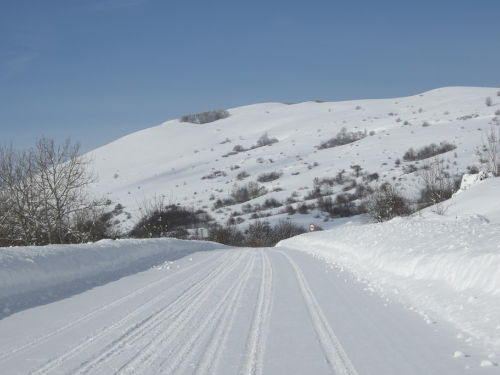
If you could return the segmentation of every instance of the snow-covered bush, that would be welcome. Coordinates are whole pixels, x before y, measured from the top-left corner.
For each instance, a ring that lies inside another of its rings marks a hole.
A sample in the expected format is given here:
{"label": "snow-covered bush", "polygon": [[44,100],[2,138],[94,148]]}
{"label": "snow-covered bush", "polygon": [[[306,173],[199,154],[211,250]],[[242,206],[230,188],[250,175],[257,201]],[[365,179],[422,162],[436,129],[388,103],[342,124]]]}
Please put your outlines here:
{"label": "snow-covered bush", "polygon": [[230,114],[227,110],[219,109],[217,110],[213,110],[195,114],[190,114],[182,116],[179,121],[182,122],[187,122],[195,124],[204,124],[213,122],[222,119],[229,118]]}
{"label": "snow-covered bush", "polygon": [[488,178],[487,174],[483,171],[479,172],[474,173],[476,174],[464,174],[462,178],[459,190],[454,193],[453,196],[454,196],[468,189],[475,184]]}

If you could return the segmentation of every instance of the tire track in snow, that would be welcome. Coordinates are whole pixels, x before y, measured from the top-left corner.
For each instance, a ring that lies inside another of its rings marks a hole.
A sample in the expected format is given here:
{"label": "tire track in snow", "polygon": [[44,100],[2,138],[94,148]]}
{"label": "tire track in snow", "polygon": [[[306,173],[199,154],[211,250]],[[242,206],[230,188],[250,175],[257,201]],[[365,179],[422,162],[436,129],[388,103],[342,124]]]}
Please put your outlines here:
{"label": "tire track in snow", "polygon": [[[172,359],[172,353],[177,350],[184,343],[178,343],[176,348],[169,348],[185,328],[189,326],[191,331],[208,319],[206,315],[198,313],[200,309],[211,296],[211,294],[221,281],[236,269],[246,256],[246,254],[240,252],[241,257],[236,261],[217,275],[206,285],[201,288],[199,296],[190,304],[185,306],[179,313],[170,320],[167,319],[161,323],[166,328],[159,328],[160,333],[147,343],[147,344],[141,351],[118,370],[118,374],[146,373],[159,357],[165,355]],[[201,317],[202,322],[196,320],[197,317]]]}
{"label": "tire track in snow", "polygon": [[94,318],[111,309],[141,294],[146,292],[154,287],[167,281],[176,276],[188,271],[204,262],[208,261],[216,255],[214,254],[198,263],[189,266],[173,274],[171,274],[161,279],[144,286],[129,294],[111,303],[101,307],[75,320],[69,322],[65,325],[40,337],[34,339],[0,354],[0,363],[14,356],[45,342],[50,339],[70,329],[71,329],[84,322]]}
{"label": "tire track in snow", "polygon": [[187,340],[178,344],[174,349],[169,351],[169,355],[161,360],[160,367],[161,373],[170,374],[184,373],[189,359],[197,352],[204,342],[208,340],[208,344],[204,350],[205,355],[201,362],[201,366],[198,366],[198,371],[202,374],[207,374],[212,367],[212,374],[216,367],[214,361],[216,357],[221,355],[222,347],[231,329],[231,324],[234,319],[241,296],[252,271],[255,261],[255,251],[250,251],[251,258],[234,282],[225,290],[223,294],[214,305],[209,308],[208,314],[200,319],[191,326],[198,327],[190,331],[187,335]]}
{"label": "tire track in snow", "polygon": [[[39,375],[44,374],[49,371],[77,355],[84,350],[121,325],[149,308],[164,297],[172,290],[188,282],[202,273],[222,258],[224,258],[221,264],[227,261],[229,255],[217,257],[217,259],[204,266],[193,274],[166,289],[158,295],[139,307],[103,329],[96,333],[86,337],[73,347],[62,354],[52,358],[41,366],[29,373],[32,375]],[[178,275],[182,272],[180,271],[175,274],[161,279],[138,290],[136,292],[140,291],[145,292],[142,289],[154,284],[151,288],[168,280],[176,275]],[[186,272],[201,263],[197,263],[184,269],[182,273]],[[211,256],[202,262],[211,260],[215,255]],[[139,293],[130,293],[131,297],[137,296]],[[130,298],[122,298],[120,303],[124,302]]]}
{"label": "tire track in snow", "polygon": [[261,250],[263,264],[262,269],[261,280],[257,304],[255,311],[254,316],[246,346],[244,358],[240,373],[247,375],[262,374],[265,349],[269,328],[274,290],[273,269],[268,256],[265,252],[265,250]]}
{"label": "tire track in snow", "polygon": [[333,374],[352,375],[357,375],[357,372],[347,356],[339,341],[334,333],[307,282],[302,272],[298,266],[289,255],[284,252],[279,251],[288,261],[294,270],[297,280],[318,339],[328,364]]}
{"label": "tire track in snow", "polygon": [[[236,253],[228,252],[225,261],[215,268],[207,275],[193,284],[174,301],[170,304],[137,323],[131,327],[122,335],[118,338],[114,340],[87,361],[83,363],[71,373],[81,375],[93,372],[95,368],[123,354],[126,349],[130,348],[142,338],[152,332],[161,332],[162,337],[167,330],[169,334],[175,335],[173,331],[177,331],[182,324],[187,324],[186,316],[194,315],[202,304],[208,297],[206,291],[214,288],[226,274],[232,271],[241,262],[242,252]],[[148,339],[148,342],[125,366],[144,362],[156,352],[155,348],[152,344],[157,341],[158,334],[152,340]],[[160,326],[166,326],[165,330]],[[133,368],[131,372],[136,372]]]}

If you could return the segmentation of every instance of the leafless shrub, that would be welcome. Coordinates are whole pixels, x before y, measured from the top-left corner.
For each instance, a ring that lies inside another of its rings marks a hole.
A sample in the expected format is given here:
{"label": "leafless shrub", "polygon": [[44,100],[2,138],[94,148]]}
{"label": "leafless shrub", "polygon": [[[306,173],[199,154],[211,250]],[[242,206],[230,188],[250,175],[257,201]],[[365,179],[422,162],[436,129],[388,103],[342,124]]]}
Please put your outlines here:
{"label": "leafless shrub", "polygon": [[348,132],[344,126],[339,133],[333,138],[320,144],[319,149],[325,149],[339,146],[355,142],[366,137],[367,135],[366,131],[364,132],[358,131],[360,132]]}
{"label": "leafless shrub", "polygon": [[201,179],[203,180],[208,179],[213,179],[221,177],[224,177],[228,175],[224,172],[219,170],[215,171],[214,171],[211,173],[202,177]]}
{"label": "leafless shrub", "polygon": [[246,184],[240,186],[236,184],[232,187],[231,195],[237,203],[243,203],[263,195],[267,193],[267,190],[256,182],[251,181]]}
{"label": "leafless shrub", "polygon": [[403,161],[413,161],[426,159],[456,149],[457,145],[444,141],[437,145],[433,143],[429,145],[416,150],[412,148],[405,152],[403,156]]}
{"label": "leafless shrub", "polygon": [[256,148],[271,145],[278,142],[279,141],[275,138],[270,138],[267,132],[266,132],[258,139],[255,145],[250,148]]}
{"label": "leafless shrub", "polygon": [[439,214],[444,214],[448,208],[450,204],[443,203],[451,198],[454,192],[459,189],[461,176],[452,176],[446,169],[444,160],[437,157],[436,158],[423,162],[421,167],[417,173],[419,194],[417,201],[421,209],[422,208],[434,205],[434,211]]}
{"label": "leafless shrub", "polygon": [[378,222],[382,222],[390,220],[398,216],[408,216],[412,214],[414,210],[410,200],[400,191],[394,186],[389,183],[384,183],[376,188],[373,194],[369,195],[363,200],[361,209],[365,212],[364,215],[371,221]]}
{"label": "leafless shrub", "polygon": [[457,120],[461,120],[465,121],[470,119],[479,117],[479,114],[475,113],[476,114],[465,115],[457,118]]}
{"label": "leafless shrub", "polygon": [[476,157],[479,163],[481,163],[485,171],[492,174],[498,178],[500,175],[500,127],[489,126],[485,131],[483,135],[481,143],[476,149]]}
{"label": "leafless shrub", "polygon": [[279,179],[282,175],[283,177],[283,172],[281,171],[272,171],[274,172],[264,173],[260,174],[257,178],[257,181],[261,182],[261,183],[273,181]]}

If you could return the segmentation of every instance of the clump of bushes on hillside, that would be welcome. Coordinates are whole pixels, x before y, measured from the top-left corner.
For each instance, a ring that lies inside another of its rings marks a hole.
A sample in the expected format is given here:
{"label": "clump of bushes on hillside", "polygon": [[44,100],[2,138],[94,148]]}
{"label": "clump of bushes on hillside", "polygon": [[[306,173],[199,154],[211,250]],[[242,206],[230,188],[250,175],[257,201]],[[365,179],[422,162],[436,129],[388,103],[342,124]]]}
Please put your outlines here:
{"label": "clump of bushes on hillside", "polygon": [[348,132],[344,126],[339,133],[335,137],[328,140],[329,141],[322,142],[318,148],[323,149],[340,146],[343,145],[355,142],[366,137],[367,135],[366,131],[364,132],[359,131],[357,132]]}
{"label": "clump of bushes on hillside", "polygon": [[280,220],[275,226],[271,226],[268,222],[262,222],[258,220],[249,225],[246,229],[242,230],[235,226],[224,226],[217,224],[210,225],[210,234],[207,240],[231,246],[258,247],[272,247],[282,240],[293,237],[300,234],[306,233],[306,229],[288,220]]}
{"label": "clump of bushes on hillside", "polygon": [[279,179],[282,175],[283,177],[283,172],[281,171],[272,171],[274,172],[264,173],[260,174],[257,178],[257,181],[262,182],[260,183],[273,181]]}
{"label": "clump of bushes on hillside", "polygon": [[187,122],[195,124],[204,124],[213,122],[222,119],[229,118],[230,114],[227,110],[219,109],[217,110],[213,110],[195,114],[190,114],[182,116],[179,121],[182,122]]}
{"label": "clump of bushes on hillside", "polygon": [[240,185],[235,184],[232,189],[231,194],[232,198],[234,199],[236,203],[243,203],[258,197],[266,194],[267,190],[256,182],[251,181],[246,184]]}
{"label": "clump of bushes on hillside", "polygon": [[206,175],[201,178],[202,180],[207,179],[216,179],[214,178],[224,177],[228,175],[224,172],[219,170],[217,170],[210,173],[211,174]]}
{"label": "clump of bushes on hillside", "polygon": [[457,148],[457,146],[449,142],[443,141],[438,145],[434,143],[420,148],[416,150],[412,148],[405,152],[403,156],[403,161],[414,161],[426,159],[433,157],[437,155],[442,154]]}
{"label": "clump of bushes on hillside", "polygon": [[255,145],[250,148],[252,149],[266,146],[271,145],[278,142],[278,139],[269,137],[268,133],[266,132],[258,139]]}
{"label": "clump of bushes on hillside", "polygon": [[398,216],[408,216],[415,212],[413,205],[410,199],[407,197],[393,185],[387,182],[375,188],[374,192],[366,197],[362,202],[360,209],[369,220],[375,222],[382,222],[390,220]]}
{"label": "clump of bushes on hillside", "polygon": [[213,220],[209,214],[202,210],[195,211],[194,209],[172,204],[164,205],[164,197],[154,197],[150,200],[143,201],[140,208],[141,216],[138,222],[129,233],[131,237],[140,238],[148,238],[169,237],[185,239],[189,236],[188,228],[199,227],[206,225]]}

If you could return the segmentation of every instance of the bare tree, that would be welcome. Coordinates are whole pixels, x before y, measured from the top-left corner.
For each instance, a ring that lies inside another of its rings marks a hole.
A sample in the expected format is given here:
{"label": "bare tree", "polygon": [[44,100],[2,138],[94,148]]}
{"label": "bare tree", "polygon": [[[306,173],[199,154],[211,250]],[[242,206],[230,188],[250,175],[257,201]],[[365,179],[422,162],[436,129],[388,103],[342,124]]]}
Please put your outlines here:
{"label": "bare tree", "polygon": [[81,235],[72,229],[72,219],[78,214],[96,209],[104,205],[103,199],[95,199],[88,189],[89,185],[97,181],[97,177],[89,168],[92,162],[91,158],[79,155],[80,143],[73,143],[68,137],[61,145],[55,145],[53,140],[42,137],[36,144],[32,154],[33,161],[38,171],[36,180],[38,190],[41,194],[43,205],[42,215],[41,219],[45,226],[48,237],[49,243],[63,243],[72,242],[69,237]]}
{"label": "bare tree", "polygon": [[445,213],[452,203],[450,202],[446,203],[452,196],[455,191],[459,189],[459,184],[461,179],[459,175],[452,175],[445,167],[444,159],[437,157],[433,159],[425,161],[417,173],[418,181],[418,188],[420,196],[418,197],[417,202],[420,206],[421,209],[430,206],[434,206],[432,211],[441,215]]}
{"label": "bare tree", "polygon": [[491,126],[486,129],[483,135],[481,143],[476,149],[476,155],[478,162],[482,164],[486,172],[491,173],[496,177],[500,177],[500,127]]}
{"label": "bare tree", "polygon": [[0,147],[0,194],[3,208],[0,213],[0,225],[2,225],[2,234],[4,242],[6,241],[9,245],[33,245],[43,240],[43,226],[38,217],[42,203],[39,192],[36,188],[35,182],[38,171],[32,161],[31,154],[29,151],[21,151],[15,150],[12,145]]}
{"label": "bare tree", "polygon": [[15,245],[38,245],[50,243],[61,243],[80,242],[88,237],[77,228],[78,217],[92,217],[104,204],[104,199],[93,197],[88,186],[97,180],[95,174],[90,170],[91,158],[79,156],[80,144],[73,144],[69,138],[60,145],[55,145],[53,140],[42,137],[33,148],[26,151],[15,150],[12,146],[0,146],[0,200],[4,208],[0,216],[1,233],[8,236],[4,240]]}

